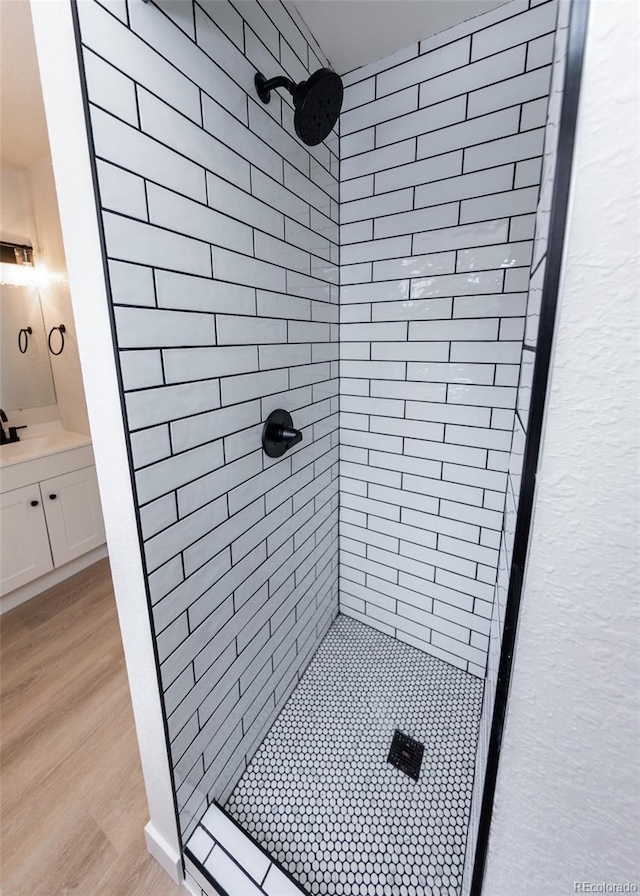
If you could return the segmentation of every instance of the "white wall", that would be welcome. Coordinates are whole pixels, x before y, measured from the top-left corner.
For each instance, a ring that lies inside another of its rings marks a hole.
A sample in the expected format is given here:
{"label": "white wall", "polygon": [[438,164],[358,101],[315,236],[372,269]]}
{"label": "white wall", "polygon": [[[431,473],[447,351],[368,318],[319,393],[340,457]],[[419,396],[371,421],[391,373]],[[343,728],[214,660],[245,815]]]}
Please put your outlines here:
{"label": "white wall", "polygon": [[623,883],[630,881],[640,888],[639,830],[640,780],[637,716],[638,677],[637,406],[638,362],[638,218],[637,77],[638,9],[634,3],[596,1],[591,5],[559,318],[530,553],[524,591],[512,686],[498,780],[484,892],[488,896],[549,896],[575,892],[574,881]]}
{"label": "white wall", "polygon": [[179,845],[157,678],[129,474],[96,215],[94,194],[70,2],[38,0],[31,5],[69,276],[104,515],[115,592],[151,821],[146,828],[148,847],[174,877],[181,876]]}
{"label": "white wall", "polygon": [[[363,0],[347,3],[342,0],[294,0],[307,24],[326,53],[336,71],[341,74],[381,59],[416,42],[437,34],[504,4],[505,0],[431,0],[426,3],[413,0],[391,0],[384,2],[377,0]],[[291,0],[285,0],[285,5],[292,6]]]}
{"label": "white wall", "polygon": [[28,197],[26,197],[22,172],[12,168],[1,166],[0,171],[0,237],[1,241],[29,244],[32,238],[32,224],[29,209]]}

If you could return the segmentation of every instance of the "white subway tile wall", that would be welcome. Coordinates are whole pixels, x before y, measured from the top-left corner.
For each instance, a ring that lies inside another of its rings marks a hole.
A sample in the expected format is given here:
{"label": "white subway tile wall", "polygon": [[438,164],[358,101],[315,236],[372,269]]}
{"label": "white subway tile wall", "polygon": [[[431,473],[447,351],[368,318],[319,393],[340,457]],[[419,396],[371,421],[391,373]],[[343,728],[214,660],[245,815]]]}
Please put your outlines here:
{"label": "white subway tile wall", "polygon": [[[227,0],[106,4],[88,0],[77,5],[103,225],[130,442],[182,834],[185,841],[213,799],[225,800],[295,685],[338,610],[338,136],[334,131],[323,145],[308,149],[295,137],[290,95],[274,91],[268,107],[259,102],[252,84],[256,68],[300,80],[326,61],[296,13],[278,2],[231,3]],[[304,433],[303,443],[280,460],[267,459],[261,448],[262,421],[278,406],[289,410]]]}
{"label": "white subway tile wall", "polygon": [[[535,216],[535,233],[533,247],[533,262],[530,269],[524,331],[523,353],[519,373],[511,449],[505,475],[506,489],[505,508],[499,543],[498,572],[493,595],[488,644],[488,660],[478,744],[462,893],[466,896],[470,894],[474,854],[478,831],[496,689],[514,540],[528,422],[531,387],[537,344],[544,274],[547,256],[551,196],[555,177],[560,117],[565,74],[570,7],[568,0],[560,0],[557,11],[557,26],[555,34],[548,39],[539,38],[529,44],[528,68],[543,58],[545,64],[552,61],[550,94],[546,109],[540,195]],[[546,3],[531,10],[537,15],[537,22],[548,21],[552,4]]]}
{"label": "white subway tile wall", "polygon": [[515,1],[347,76],[341,140],[341,294],[340,298],[341,418],[340,611],[483,678],[486,669],[505,504],[508,512],[515,499],[509,462],[514,425],[524,396],[520,372],[528,291],[534,250],[533,231],[541,183],[546,184],[543,151],[557,0],[536,5]]}

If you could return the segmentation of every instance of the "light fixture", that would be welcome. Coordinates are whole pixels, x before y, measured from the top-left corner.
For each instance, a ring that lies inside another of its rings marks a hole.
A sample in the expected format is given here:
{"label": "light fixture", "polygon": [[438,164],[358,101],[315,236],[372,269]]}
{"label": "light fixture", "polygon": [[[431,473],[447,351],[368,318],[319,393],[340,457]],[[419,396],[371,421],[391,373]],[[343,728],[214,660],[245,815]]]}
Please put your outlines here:
{"label": "light fixture", "polygon": [[0,283],[4,285],[21,287],[35,284],[35,270],[33,258],[33,250],[31,246],[22,245],[5,242],[0,242]]}

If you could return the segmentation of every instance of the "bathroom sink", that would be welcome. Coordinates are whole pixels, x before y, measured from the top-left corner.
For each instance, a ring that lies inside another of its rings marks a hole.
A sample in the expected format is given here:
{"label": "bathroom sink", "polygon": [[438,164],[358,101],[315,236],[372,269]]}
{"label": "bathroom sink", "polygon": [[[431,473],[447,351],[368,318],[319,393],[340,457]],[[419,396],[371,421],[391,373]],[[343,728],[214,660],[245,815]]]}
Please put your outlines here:
{"label": "bathroom sink", "polygon": [[0,446],[0,468],[36,458],[91,444],[91,440],[88,436],[60,429],[56,429],[30,438],[23,438],[21,441]]}

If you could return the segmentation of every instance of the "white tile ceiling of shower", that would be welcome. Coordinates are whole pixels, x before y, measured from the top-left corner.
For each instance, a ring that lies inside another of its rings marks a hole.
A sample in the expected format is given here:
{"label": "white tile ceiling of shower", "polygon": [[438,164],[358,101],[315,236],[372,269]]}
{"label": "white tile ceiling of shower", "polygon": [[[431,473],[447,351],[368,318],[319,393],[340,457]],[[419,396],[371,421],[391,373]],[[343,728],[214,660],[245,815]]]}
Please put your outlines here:
{"label": "white tile ceiling of shower", "polygon": [[[291,96],[275,90],[268,106],[259,101],[253,84],[256,70],[303,79],[324,62],[305,28],[279,3],[232,3],[227,0],[86,2],[77,4],[103,224],[132,459],[182,833],[186,838],[212,800],[234,785],[337,612],[338,422],[338,135],[333,132],[323,145],[307,148],[295,137]],[[278,406],[290,411],[305,440],[280,460],[267,459],[260,446],[263,421]]]}
{"label": "white tile ceiling of shower", "polygon": [[483,677],[485,670],[521,359],[536,210],[538,202],[557,3],[514,1],[349,76],[341,125],[341,418],[341,611]]}

